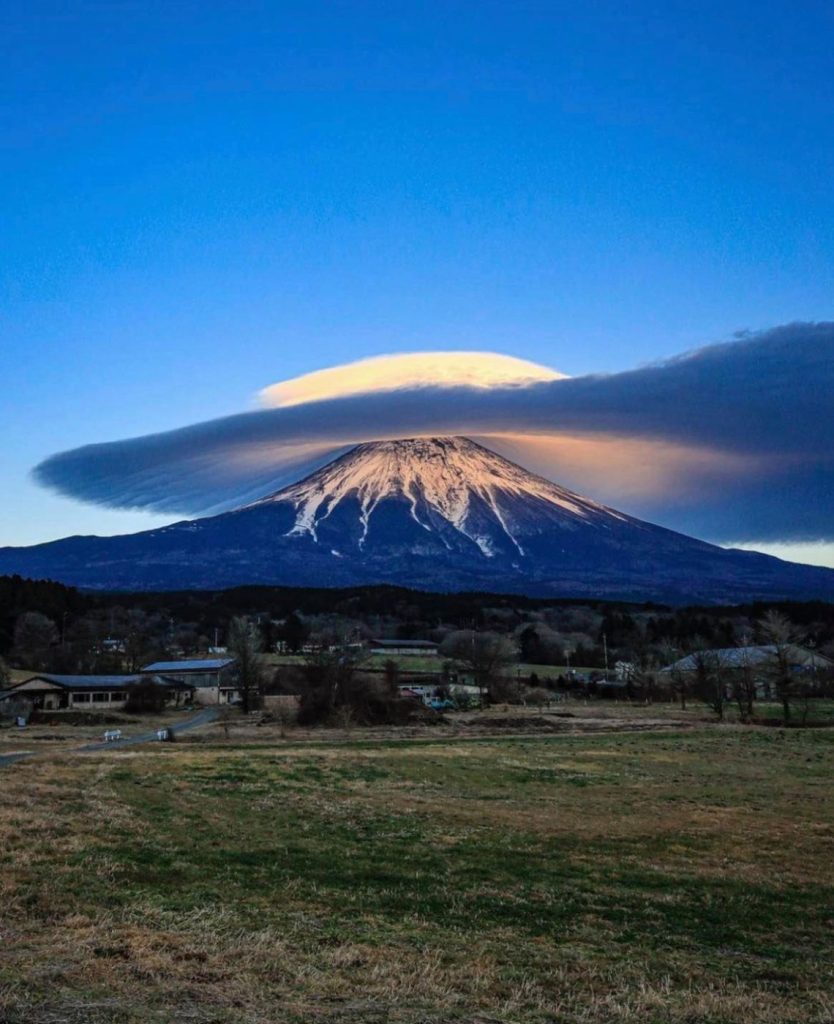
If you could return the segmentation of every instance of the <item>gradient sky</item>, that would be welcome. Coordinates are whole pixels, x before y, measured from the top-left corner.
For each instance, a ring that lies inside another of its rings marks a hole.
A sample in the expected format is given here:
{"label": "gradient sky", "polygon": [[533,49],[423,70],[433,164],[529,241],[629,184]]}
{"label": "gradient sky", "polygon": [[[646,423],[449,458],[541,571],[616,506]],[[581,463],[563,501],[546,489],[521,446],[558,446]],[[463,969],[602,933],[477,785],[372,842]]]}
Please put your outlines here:
{"label": "gradient sky", "polygon": [[834,312],[834,13],[829,4],[675,3],[131,3],[126,3],[4,4],[0,48],[3,244],[0,250],[2,419],[0,544],[30,543],[78,532],[119,533],[164,521],[148,514],[107,511],[53,496],[28,480],[30,467],[58,449],[172,428],[253,407],[257,391],[276,381],[365,356],[428,349],[503,351],[574,375],[626,369],[750,329],[797,320],[831,319]]}

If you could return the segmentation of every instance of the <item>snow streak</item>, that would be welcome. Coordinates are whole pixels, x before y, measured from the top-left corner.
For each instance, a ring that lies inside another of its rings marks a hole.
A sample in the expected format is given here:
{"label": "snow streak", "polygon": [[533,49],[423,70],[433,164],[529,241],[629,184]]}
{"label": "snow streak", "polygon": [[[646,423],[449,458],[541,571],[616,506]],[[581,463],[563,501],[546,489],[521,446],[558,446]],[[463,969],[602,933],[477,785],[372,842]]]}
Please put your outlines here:
{"label": "snow streak", "polygon": [[256,503],[290,502],[297,515],[288,535],[308,535],[317,540],[317,525],[330,516],[340,503],[350,498],[358,503],[361,528],[360,549],[367,539],[371,516],[384,499],[400,500],[407,504],[411,518],[422,528],[433,533],[431,523],[433,516],[438,516],[475,543],[485,557],[494,557],[494,539],[484,529],[484,516],[490,516],[523,557],[525,553],[513,518],[521,503],[543,503],[568,523],[627,519],[622,514],[573,493],[527,471],[464,437],[442,437],[384,441],[362,444],[310,476]]}

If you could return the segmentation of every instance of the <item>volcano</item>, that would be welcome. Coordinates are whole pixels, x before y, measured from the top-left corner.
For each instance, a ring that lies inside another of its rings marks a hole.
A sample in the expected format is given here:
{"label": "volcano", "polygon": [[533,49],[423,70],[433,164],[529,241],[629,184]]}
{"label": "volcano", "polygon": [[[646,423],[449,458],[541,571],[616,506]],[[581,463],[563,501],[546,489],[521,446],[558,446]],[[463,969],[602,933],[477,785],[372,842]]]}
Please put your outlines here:
{"label": "volcano", "polygon": [[247,584],[328,587],[386,583],[437,591],[477,590],[535,595],[706,603],[779,598],[834,599],[834,570],[794,564],[754,552],[725,549],[648,523],[581,496],[536,475],[466,438],[443,437],[372,442],[360,445],[304,479],[238,510],[135,534],[108,538],[78,536],[26,548],[0,548],[0,573],[52,579],[91,589],[122,590],[210,589]]}

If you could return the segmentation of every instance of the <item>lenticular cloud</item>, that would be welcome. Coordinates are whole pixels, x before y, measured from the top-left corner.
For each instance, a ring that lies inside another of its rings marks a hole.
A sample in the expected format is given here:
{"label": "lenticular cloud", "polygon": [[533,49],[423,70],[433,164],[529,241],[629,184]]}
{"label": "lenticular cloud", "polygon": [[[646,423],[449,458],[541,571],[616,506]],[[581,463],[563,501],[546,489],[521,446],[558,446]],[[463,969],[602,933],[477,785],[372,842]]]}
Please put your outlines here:
{"label": "lenticular cloud", "polygon": [[63,494],[104,505],[193,515],[222,510],[252,501],[295,480],[357,443],[388,438],[457,434],[472,437],[545,476],[639,516],[714,540],[826,540],[834,537],[834,323],[789,325],[699,349],[668,361],[622,373],[565,378],[553,370],[507,357],[478,353],[421,353],[368,360],[308,375],[265,389],[260,398],[271,407],[155,435],[93,445],[52,456],[34,470],[39,482]]}
{"label": "lenticular cloud", "polygon": [[454,352],[420,352],[372,357],[344,365],[313,372],[263,389],[258,396],[264,406],[285,408],[311,401],[320,401],[353,395],[397,391],[422,387],[438,388],[463,387],[482,389],[528,385],[537,381],[564,379],[565,375],[544,366],[503,354],[458,351]]}

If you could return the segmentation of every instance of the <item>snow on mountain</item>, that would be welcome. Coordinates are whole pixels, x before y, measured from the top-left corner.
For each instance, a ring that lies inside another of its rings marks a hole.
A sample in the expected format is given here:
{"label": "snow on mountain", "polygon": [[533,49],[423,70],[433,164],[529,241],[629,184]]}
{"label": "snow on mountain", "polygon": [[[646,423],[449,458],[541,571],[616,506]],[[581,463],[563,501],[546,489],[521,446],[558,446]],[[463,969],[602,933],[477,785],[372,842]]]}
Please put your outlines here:
{"label": "snow on mountain", "polygon": [[373,513],[383,500],[405,500],[413,520],[426,531],[434,531],[431,512],[475,542],[487,558],[495,554],[491,532],[483,530],[483,508],[489,510],[503,533],[523,557],[522,532],[514,514],[520,502],[544,503],[555,516],[599,523],[609,518],[625,522],[628,517],[532,474],[495,453],[462,436],[381,441],[362,444],[309,477],[256,503],[290,502],[297,514],[289,535],[308,535],[317,540],[319,523],[328,519],[341,502],[355,501],[362,530],[357,545],[364,547]]}

